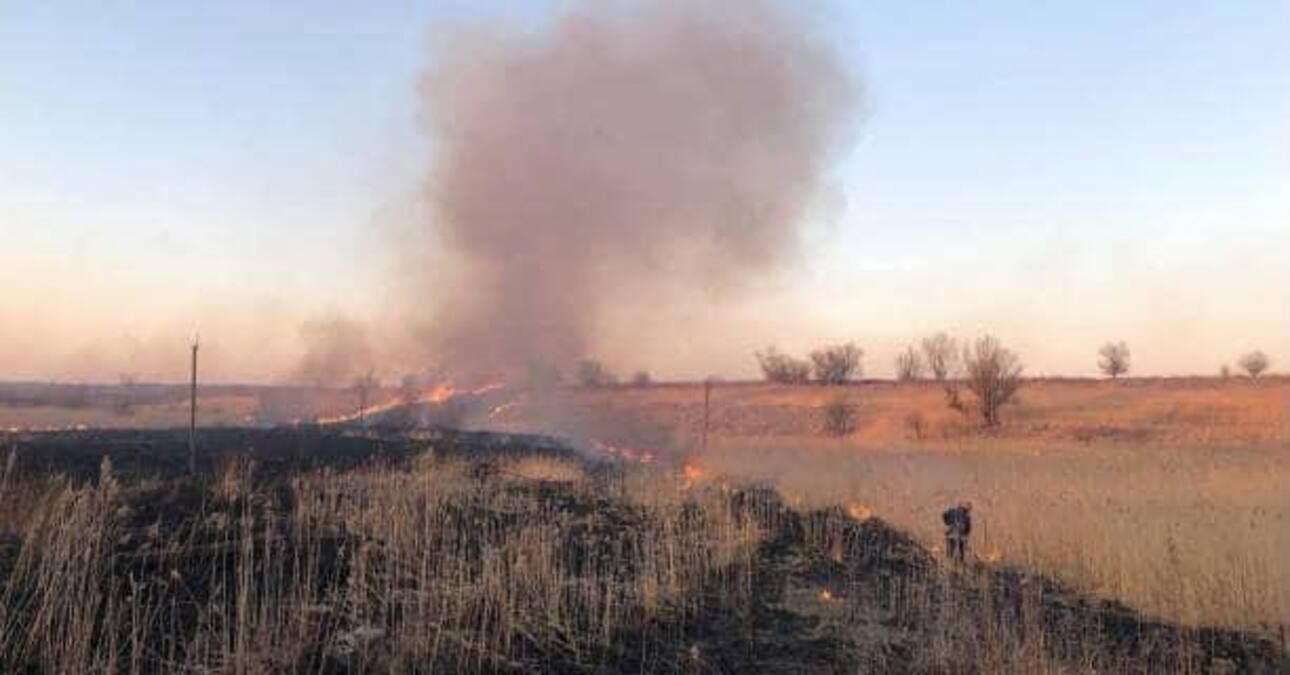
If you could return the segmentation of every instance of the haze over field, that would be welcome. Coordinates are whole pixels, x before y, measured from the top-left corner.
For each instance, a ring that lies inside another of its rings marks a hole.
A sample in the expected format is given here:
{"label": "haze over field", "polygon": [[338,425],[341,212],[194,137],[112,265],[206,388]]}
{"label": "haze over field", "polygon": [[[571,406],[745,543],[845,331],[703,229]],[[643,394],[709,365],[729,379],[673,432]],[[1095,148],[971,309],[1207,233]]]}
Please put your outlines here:
{"label": "haze over field", "polygon": [[[1029,373],[1094,374],[1096,346],[1120,338],[1134,346],[1134,374],[1211,373],[1253,347],[1290,359],[1290,44],[1284,5],[1252,2],[1201,8],[1151,2],[1122,7],[1040,8],[1005,2],[988,9],[829,2],[803,8],[730,2],[683,12],[678,2],[590,10],[591,4],[531,2],[477,8],[460,2],[385,7],[137,4],[103,9],[58,2],[0,7],[0,379],[183,379],[188,338],[201,331],[206,375],[214,380],[346,380],[370,366],[390,377],[451,358],[482,363],[596,356],[622,371],[648,367],[657,377],[752,376],[752,351],[772,343],[792,352],[843,338],[866,348],[866,372],[884,377],[902,346],[936,329],[969,336],[992,331],[1023,356]],[[783,66],[779,77],[758,78],[766,62]],[[500,221],[487,208],[512,208]]]}

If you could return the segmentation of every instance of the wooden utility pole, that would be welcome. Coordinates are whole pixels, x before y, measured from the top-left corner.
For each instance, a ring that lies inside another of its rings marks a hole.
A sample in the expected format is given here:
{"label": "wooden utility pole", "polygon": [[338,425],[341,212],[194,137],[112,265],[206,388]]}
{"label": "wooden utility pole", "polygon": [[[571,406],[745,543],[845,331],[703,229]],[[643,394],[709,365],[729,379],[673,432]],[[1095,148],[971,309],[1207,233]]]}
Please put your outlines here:
{"label": "wooden utility pole", "polygon": [[189,449],[188,466],[190,475],[196,475],[196,425],[197,403],[197,372],[199,341],[196,336],[191,347],[190,409],[190,424],[188,441]]}
{"label": "wooden utility pole", "polygon": [[367,394],[366,383],[361,383],[359,390],[359,402],[358,419],[360,429],[367,430],[366,420]]}
{"label": "wooden utility pole", "polygon": [[708,449],[708,441],[710,410],[710,400],[712,385],[712,378],[709,377],[704,380],[704,394],[703,415],[702,438],[702,450],[705,457]]}
{"label": "wooden utility pole", "polygon": [[367,431],[367,411],[370,391],[374,386],[376,379],[372,370],[368,369],[359,379],[357,383],[359,398],[358,420],[360,429]]}

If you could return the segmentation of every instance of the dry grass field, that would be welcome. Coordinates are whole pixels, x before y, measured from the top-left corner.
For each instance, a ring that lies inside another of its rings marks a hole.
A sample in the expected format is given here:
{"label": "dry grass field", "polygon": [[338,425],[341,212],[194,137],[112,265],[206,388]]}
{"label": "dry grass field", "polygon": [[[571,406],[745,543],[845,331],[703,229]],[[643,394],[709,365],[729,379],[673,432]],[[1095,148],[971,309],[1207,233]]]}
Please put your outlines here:
{"label": "dry grass field", "polygon": [[[1098,380],[1027,380],[1014,403],[1005,408],[1003,426],[990,437],[1025,444],[1059,441],[1083,443],[1119,442],[1140,445],[1222,445],[1285,441],[1290,377],[1266,377],[1261,380],[1201,378]],[[873,381],[835,387],[774,385],[758,383],[715,384],[711,394],[709,428],[714,437],[818,437],[823,429],[822,408],[836,400],[846,401],[857,409],[857,427],[847,443],[874,449],[904,447],[916,441],[921,445],[948,445],[979,440],[979,421],[946,408],[943,390],[933,382],[904,383]],[[640,416],[682,434],[692,443],[702,425],[703,387],[699,384],[665,384],[639,388],[619,387],[596,390],[565,389],[559,394],[566,406],[597,420]],[[494,422],[527,421],[524,404],[504,411]],[[911,429],[911,415],[921,417],[922,434]]]}
{"label": "dry grass field", "polygon": [[[488,434],[463,443],[407,431],[387,435],[318,429],[207,432],[202,477],[180,479],[183,434],[116,433],[9,434],[17,451],[0,483],[0,669],[6,672],[374,673],[379,672],[1277,672],[1283,668],[1290,586],[1290,455],[1285,440],[1287,380],[1029,381],[997,430],[945,408],[942,390],[930,384],[862,383],[840,387],[725,384],[712,387],[705,448],[701,384],[500,393],[463,412],[467,425],[505,430],[559,432],[589,453],[525,451],[526,437],[496,437],[522,450],[500,454]],[[963,499],[975,504],[970,566],[959,570],[943,559],[939,511]],[[854,431],[826,435],[825,408],[841,399],[856,410]],[[607,445],[653,454],[649,463],[604,461]],[[75,461],[36,456],[64,446]],[[100,456],[116,455],[97,472],[85,469]]]}
{"label": "dry grass field", "polygon": [[[186,388],[178,385],[165,385],[174,392],[162,400],[140,401],[124,409],[118,405],[119,388],[108,385],[102,399],[75,406],[59,405],[54,402],[42,401],[21,405],[6,404],[0,399],[0,430],[89,428],[100,429],[161,428],[187,426],[189,410]],[[206,427],[261,426],[297,422],[349,412],[357,405],[358,397],[355,392],[342,389],[252,387],[211,387],[203,390],[200,396],[200,423]],[[229,391],[229,389],[246,389],[255,391]]]}
{"label": "dry grass field", "polygon": [[[809,508],[802,498],[662,467],[589,461],[570,451],[552,452],[516,439],[346,435],[347,443],[385,449],[387,459],[357,466],[302,469],[269,462],[271,446],[298,442],[272,430],[240,437],[258,450],[227,458],[196,479],[149,472],[119,474],[108,458],[86,483],[35,471],[11,457],[0,484],[0,671],[29,673],[316,673],[529,672],[854,673],[1275,672],[1286,664],[1275,642],[1252,633],[1179,626],[1088,595],[1024,568],[997,561],[955,568],[863,508]],[[94,453],[94,435],[47,441],[46,451]],[[166,453],[162,435],[138,435]]]}
{"label": "dry grass field", "polygon": [[[945,407],[943,391],[933,383],[865,383],[842,387],[735,384],[714,386],[710,399],[708,452],[702,453],[703,388],[696,384],[569,393],[576,400],[562,405],[587,428],[659,438],[694,456],[712,475],[768,481],[807,506],[855,503],[918,535],[930,547],[940,546],[939,511],[961,499],[973,500],[980,525],[972,546],[983,559],[1030,565],[1098,594],[1118,598],[1170,619],[1273,631],[1290,616],[1290,379],[1269,377],[1261,381],[1190,378],[1122,381],[1048,380],[1027,382],[999,429],[983,432],[976,421]],[[824,407],[840,399],[856,408],[856,430],[842,439],[823,435]],[[496,423],[526,424],[524,405],[512,407]]]}

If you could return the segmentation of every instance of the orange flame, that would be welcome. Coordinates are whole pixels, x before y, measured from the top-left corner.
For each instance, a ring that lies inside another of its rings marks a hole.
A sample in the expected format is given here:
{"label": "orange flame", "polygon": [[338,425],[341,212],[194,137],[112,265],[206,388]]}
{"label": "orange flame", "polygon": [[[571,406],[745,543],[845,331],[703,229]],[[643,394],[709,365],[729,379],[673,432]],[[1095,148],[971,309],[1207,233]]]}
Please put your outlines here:
{"label": "orange flame", "polygon": [[830,589],[825,588],[820,590],[818,594],[818,598],[823,602],[833,602],[839,599],[829,590]]}
{"label": "orange flame", "polygon": [[[381,413],[397,407],[405,402],[399,398],[394,398],[381,403],[375,404],[359,410],[349,413],[327,417],[320,417],[316,419],[316,424],[327,425],[340,424],[354,421]],[[298,423],[300,420],[293,420],[292,423]]]}
{"label": "orange flame", "polygon": [[503,381],[496,381],[479,386],[469,390],[469,393],[476,396],[481,396],[488,393],[505,388],[508,385]]}
{"label": "orange flame", "polygon": [[705,477],[707,473],[705,469],[694,459],[688,459],[683,462],[680,472],[683,487],[690,488]]}
{"label": "orange flame", "polygon": [[505,403],[498,405],[491,409],[487,416],[489,419],[493,419],[498,415],[518,405],[518,401],[510,401]]}
{"label": "orange flame", "polygon": [[[507,383],[498,380],[470,389],[460,390],[450,382],[442,382],[416,397],[415,402],[436,405],[441,405],[461,395],[481,396],[505,388]],[[369,406],[353,412],[327,417],[320,417],[316,419],[317,424],[328,425],[352,422],[370,416],[379,414],[408,403],[406,398],[396,397],[389,400]]]}
{"label": "orange flame", "polygon": [[864,505],[859,503],[851,503],[846,506],[846,511],[849,516],[859,521],[865,521],[872,517],[873,514],[871,509]]}
{"label": "orange flame", "polygon": [[597,451],[610,456],[618,457],[624,460],[644,464],[652,463],[654,460],[654,455],[651,451],[643,449],[615,445],[599,440],[592,440],[591,445]]}
{"label": "orange flame", "polygon": [[451,383],[440,383],[433,388],[430,392],[420,397],[421,402],[436,404],[445,402],[457,395],[457,391]]}

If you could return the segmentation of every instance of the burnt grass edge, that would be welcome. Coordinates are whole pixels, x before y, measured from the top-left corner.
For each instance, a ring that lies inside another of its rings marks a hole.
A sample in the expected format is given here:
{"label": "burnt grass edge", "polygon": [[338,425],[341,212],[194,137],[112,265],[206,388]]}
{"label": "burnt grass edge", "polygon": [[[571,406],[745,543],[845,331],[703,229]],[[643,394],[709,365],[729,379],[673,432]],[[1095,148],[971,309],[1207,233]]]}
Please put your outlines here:
{"label": "burnt grass edge", "polygon": [[[1261,635],[1217,627],[1181,625],[1145,615],[1117,601],[1094,597],[1029,569],[974,563],[958,568],[945,565],[909,535],[876,518],[856,520],[839,508],[795,511],[769,486],[747,486],[734,491],[729,502],[740,517],[753,518],[766,534],[755,559],[750,603],[734,612],[715,588],[706,591],[698,612],[667,613],[616,632],[603,654],[565,654],[552,645],[528,645],[529,660],[456,664],[494,672],[970,672],[969,668],[919,658],[937,629],[956,619],[972,627],[955,648],[970,651],[989,633],[1042,631],[1049,659],[1083,665],[1093,657],[1101,668],[1145,672],[1290,672],[1290,658],[1276,642]],[[537,455],[580,461],[592,475],[613,475],[622,465],[590,459],[565,440],[542,436],[447,429],[352,431],[313,426],[201,429],[196,478],[188,477],[186,430],[80,430],[11,435],[6,444],[15,454],[8,478],[59,475],[74,483],[96,481],[105,456],[119,479],[152,479],[151,487],[130,493],[131,522],[151,524],[171,536],[192,537],[185,524],[210,512],[209,480],[222,465],[240,459],[254,459],[256,487],[275,511],[292,509],[287,477],[300,472],[322,469],[341,471],[376,464],[404,465],[433,444],[435,455],[469,460],[484,480],[498,460]],[[608,514],[607,531],[632,526],[638,515],[622,504],[577,494],[554,483],[535,481],[526,486],[559,509]],[[342,583],[349,542],[340,537],[324,542],[335,566],[318,577],[321,583]],[[351,672],[354,667],[319,653],[310,656],[310,672]],[[0,575],[8,576],[21,542],[12,537],[0,541]],[[120,552],[135,563],[135,574],[146,575],[151,564],[125,541]],[[40,672],[13,661],[2,653],[0,660],[22,672]],[[686,649],[650,651],[662,639]],[[832,541],[832,551],[821,550],[817,540]],[[1080,636],[1077,640],[1051,639],[1059,635]],[[827,590],[828,600],[809,601]]]}

